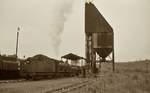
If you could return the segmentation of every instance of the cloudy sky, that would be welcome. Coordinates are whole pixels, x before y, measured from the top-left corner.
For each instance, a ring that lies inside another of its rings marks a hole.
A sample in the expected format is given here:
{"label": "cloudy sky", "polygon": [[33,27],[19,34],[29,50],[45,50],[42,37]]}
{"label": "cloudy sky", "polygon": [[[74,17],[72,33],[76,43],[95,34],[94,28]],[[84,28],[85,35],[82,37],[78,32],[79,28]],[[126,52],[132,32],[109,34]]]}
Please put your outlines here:
{"label": "cloudy sky", "polygon": [[[24,56],[28,57],[37,54],[44,54],[50,57],[56,58],[60,58],[60,56],[64,55],[71,52],[78,55],[85,56],[85,46],[84,23],[84,8],[85,0],[0,0],[0,54],[15,54],[16,37],[17,27],[20,26],[19,49],[18,53],[20,58]],[[141,59],[150,58],[150,0],[94,0],[93,2],[98,9],[101,13],[114,29],[115,37],[115,55],[116,61],[124,61],[137,60]]]}

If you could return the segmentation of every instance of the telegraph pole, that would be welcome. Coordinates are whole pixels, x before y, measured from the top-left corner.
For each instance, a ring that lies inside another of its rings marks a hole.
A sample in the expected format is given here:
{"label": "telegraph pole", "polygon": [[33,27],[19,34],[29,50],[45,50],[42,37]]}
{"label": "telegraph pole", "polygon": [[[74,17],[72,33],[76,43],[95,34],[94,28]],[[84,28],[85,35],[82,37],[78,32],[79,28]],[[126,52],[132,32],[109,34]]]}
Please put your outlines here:
{"label": "telegraph pole", "polygon": [[20,27],[18,27],[17,30],[17,34],[16,47],[16,61],[18,61],[18,47],[19,35]]}

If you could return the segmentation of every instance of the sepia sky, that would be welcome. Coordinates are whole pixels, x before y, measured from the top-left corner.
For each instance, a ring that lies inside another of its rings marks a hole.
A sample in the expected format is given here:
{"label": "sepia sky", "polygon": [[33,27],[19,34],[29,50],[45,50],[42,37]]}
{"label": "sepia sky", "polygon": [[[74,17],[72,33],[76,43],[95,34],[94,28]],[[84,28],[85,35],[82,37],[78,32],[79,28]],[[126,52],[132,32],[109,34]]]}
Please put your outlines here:
{"label": "sepia sky", "polygon": [[[21,59],[24,55],[27,57],[32,56],[38,54],[44,54],[50,57],[55,58],[60,58],[60,56],[64,55],[71,52],[78,55],[83,56],[85,55],[85,46],[84,23],[84,8],[85,0],[0,0],[0,53],[9,55],[15,53],[17,27],[20,26],[19,49],[18,54]],[[116,61],[127,61],[143,59],[148,58],[150,59],[150,1],[148,0],[94,0],[93,2],[98,9],[112,27],[114,29],[115,37],[115,57]]]}

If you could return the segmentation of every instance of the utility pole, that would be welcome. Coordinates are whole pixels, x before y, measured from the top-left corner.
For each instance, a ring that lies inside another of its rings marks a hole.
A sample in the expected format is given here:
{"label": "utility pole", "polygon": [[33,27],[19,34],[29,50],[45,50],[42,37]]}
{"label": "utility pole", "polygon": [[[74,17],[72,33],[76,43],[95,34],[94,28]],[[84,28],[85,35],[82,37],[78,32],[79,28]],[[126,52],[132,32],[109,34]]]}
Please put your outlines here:
{"label": "utility pole", "polygon": [[17,34],[16,47],[16,61],[18,61],[18,47],[19,35],[20,27],[18,27],[17,30]]}

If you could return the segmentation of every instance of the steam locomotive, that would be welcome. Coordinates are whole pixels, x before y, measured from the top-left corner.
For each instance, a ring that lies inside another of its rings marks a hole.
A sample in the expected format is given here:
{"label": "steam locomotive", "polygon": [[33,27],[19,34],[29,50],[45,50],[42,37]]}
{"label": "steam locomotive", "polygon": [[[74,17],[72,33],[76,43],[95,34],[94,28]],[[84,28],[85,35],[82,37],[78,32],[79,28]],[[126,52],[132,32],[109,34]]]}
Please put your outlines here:
{"label": "steam locomotive", "polygon": [[72,66],[67,63],[64,62],[59,60],[53,59],[43,55],[37,55],[31,58],[29,58],[21,62],[20,67],[20,75],[25,78],[27,79],[32,78],[32,79],[43,78],[47,78],[62,77],[67,77],[79,75],[80,71],[80,67],[78,66]]}
{"label": "steam locomotive", "polygon": [[19,60],[20,62],[20,64],[17,63],[13,61],[6,61],[2,59],[0,61],[0,77],[2,76],[9,77],[13,76],[18,77],[22,77],[28,79],[34,79],[49,78],[65,77],[78,76],[81,72],[81,68],[78,66],[72,66],[67,63],[60,60],[53,59],[43,55],[40,54],[32,57],[30,57],[24,60]]}

